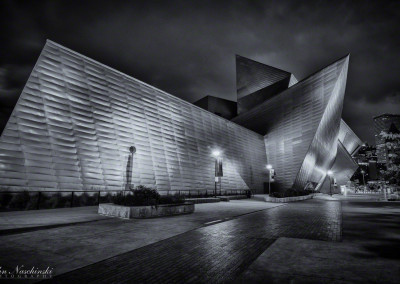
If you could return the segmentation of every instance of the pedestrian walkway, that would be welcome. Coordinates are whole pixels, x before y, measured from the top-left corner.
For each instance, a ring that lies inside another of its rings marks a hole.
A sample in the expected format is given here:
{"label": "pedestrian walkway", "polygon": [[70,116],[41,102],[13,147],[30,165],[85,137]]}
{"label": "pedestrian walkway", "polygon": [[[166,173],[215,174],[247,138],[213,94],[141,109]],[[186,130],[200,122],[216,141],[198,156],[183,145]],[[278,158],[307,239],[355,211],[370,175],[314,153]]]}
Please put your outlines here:
{"label": "pedestrian walkway", "polygon": [[[126,220],[108,217],[99,217],[96,207],[84,207],[49,210],[14,212],[10,218],[16,218],[17,221],[25,218],[28,225],[36,220],[40,220],[41,225],[57,224],[55,220],[62,221],[64,225],[53,228],[40,227],[43,229],[15,234],[0,234],[0,266],[14,269],[18,264],[26,267],[51,266],[55,275],[63,273],[157,242],[201,227],[208,226],[237,218],[243,215],[282,205],[278,204],[271,204],[249,200],[232,201],[197,205],[194,213],[186,215],[159,218]],[[103,218],[94,222],[85,222],[77,223],[80,215],[83,220]],[[75,222],[71,225],[65,225],[67,220]],[[69,219],[68,216],[75,216]]]}
{"label": "pedestrian walkway", "polygon": [[90,265],[55,277],[49,282],[56,283],[71,283],[78,281],[82,283],[125,283],[158,282],[162,283],[171,282],[184,283],[191,282],[214,283],[232,281],[246,269],[249,265],[279,237],[301,238],[331,241],[339,241],[341,237],[341,206],[339,201],[310,200],[306,201],[287,204],[248,214],[223,222],[199,228],[110,258]]}
{"label": "pedestrian walkway", "polygon": [[0,235],[15,233],[62,226],[71,225],[107,219],[108,218],[97,214],[98,206],[88,206],[86,207],[62,208],[56,209],[36,210],[22,211],[0,212]]}
{"label": "pedestrian walkway", "polygon": [[399,228],[400,216],[400,203],[342,200],[343,227],[342,242],[327,242],[294,238],[280,238],[254,261],[249,267],[235,282],[240,283],[398,283],[400,278],[400,232]]}

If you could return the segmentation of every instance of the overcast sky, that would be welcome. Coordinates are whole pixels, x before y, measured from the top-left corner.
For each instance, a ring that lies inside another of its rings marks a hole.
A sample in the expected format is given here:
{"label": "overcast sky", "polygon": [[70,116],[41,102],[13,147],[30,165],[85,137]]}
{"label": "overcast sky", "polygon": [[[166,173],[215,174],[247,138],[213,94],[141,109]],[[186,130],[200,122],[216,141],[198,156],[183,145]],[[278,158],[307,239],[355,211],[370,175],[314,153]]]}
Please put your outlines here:
{"label": "overcast sky", "polygon": [[0,37],[0,125],[5,123],[47,38],[190,102],[195,101],[206,95],[212,95],[236,101],[235,62],[235,53],[294,73],[299,80],[346,54],[351,53],[343,117],[361,139],[374,143],[372,117],[384,113],[400,113],[400,54],[400,1],[215,1],[96,1],[0,1],[1,24]]}

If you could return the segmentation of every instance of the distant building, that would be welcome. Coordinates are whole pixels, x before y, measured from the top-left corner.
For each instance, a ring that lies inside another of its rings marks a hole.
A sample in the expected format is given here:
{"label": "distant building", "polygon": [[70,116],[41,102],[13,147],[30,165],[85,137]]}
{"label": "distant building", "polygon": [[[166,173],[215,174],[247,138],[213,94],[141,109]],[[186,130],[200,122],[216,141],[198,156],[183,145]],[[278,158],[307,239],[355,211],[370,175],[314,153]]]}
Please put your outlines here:
{"label": "distant building", "polygon": [[356,161],[360,168],[360,170],[353,175],[353,180],[356,179],[362,180],[360,178],[361,175],[359,171],[364,170],[365,172],[365,179],[366,181],[373,180],[377,180],[378,178],[378,173],[379,165],[377,164],[376,147],[374,146],[364,145],[359,148],[357,152],[353,157],[355,161]]}
{"label": "distant building", "polygon": [[377,162],[380,163],[386,164],[387,160],[387,153],[385,145],[385,139],[379,134],[383,131],[388,131],[392,124],[398,129],[400,129],[400,115],[398,114],[383,114],[373,118],[374,120],[374,131],[376,147]]}

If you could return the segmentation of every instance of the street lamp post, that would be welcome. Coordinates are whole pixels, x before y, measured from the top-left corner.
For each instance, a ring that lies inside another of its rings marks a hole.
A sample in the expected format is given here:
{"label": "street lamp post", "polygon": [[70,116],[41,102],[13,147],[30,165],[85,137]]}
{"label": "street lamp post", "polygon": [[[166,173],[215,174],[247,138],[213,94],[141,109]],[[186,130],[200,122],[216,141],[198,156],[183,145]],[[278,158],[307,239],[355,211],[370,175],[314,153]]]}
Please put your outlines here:
{"label": "street lamp post", "polygon": [[268,177],[269,189],[269,197],[271,194],[271,189],[270,185],[271,181],[271,173],[272,165],[268,164],[266,167],[268,170],[269,179]]}
{"label": "street lamp post", "polygon": [[222,161],[220,160],[220,156],[221,152],[217,150],[214,150],[212,153],[212,154],[215,158],[215,181],[214,194],[215,198],[217,194],[217,178],[221,177],[222,175]]}
{"label": "street lamp post", "polygon": [[329,177],[330,187],[330,196],[332,196],[332,180],[333,172],[330,170],[329,169],[327,173]]}
{"label": "street lamp post", "polygon": [[361,171],[363,178],[363,185],[364,187],[363,189],[364,193],[366,188],[365,187],[365,175],[364,177],[365,172],[366,171],[362,170]]}

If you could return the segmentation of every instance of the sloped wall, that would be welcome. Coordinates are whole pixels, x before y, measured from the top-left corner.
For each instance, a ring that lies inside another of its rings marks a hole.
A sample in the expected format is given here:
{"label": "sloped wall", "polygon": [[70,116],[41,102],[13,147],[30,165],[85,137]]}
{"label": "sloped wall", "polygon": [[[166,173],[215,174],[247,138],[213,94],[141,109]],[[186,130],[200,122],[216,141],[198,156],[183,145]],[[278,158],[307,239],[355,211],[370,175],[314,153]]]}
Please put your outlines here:
{"label": "sloped wall", "polygon": [[[210,155],[215,148],[221,150],[224,164],[224,176],[222,180],[222,189],[253,189],[261,192],[266,179],[265,170],[266,158],[264,141],[262,136],[222,118],[74,52],[48,40],[41,54],[0,139],[0,184],[3,190],[122,190],[131,176],[130,184],[150,186],[159,190],[201,190],[214,188],[214,158]],[[129,146],[135,146],[137,150],[130,161]]]}

